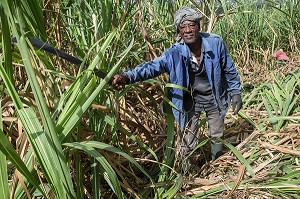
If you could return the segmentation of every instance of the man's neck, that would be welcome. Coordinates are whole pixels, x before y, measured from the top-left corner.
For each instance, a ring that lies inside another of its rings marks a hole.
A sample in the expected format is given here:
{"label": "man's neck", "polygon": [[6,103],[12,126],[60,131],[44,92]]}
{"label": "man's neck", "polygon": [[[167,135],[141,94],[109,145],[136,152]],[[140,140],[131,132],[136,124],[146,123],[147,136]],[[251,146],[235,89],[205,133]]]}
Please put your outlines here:
{"label": "man's neck", "polygon": [[199,38],[193,43],[189,44],[187,44],[191,52],[196,56],[199,55],[197,56],[201,55],[202,44],[202,40],[201,37],[197,37]]}

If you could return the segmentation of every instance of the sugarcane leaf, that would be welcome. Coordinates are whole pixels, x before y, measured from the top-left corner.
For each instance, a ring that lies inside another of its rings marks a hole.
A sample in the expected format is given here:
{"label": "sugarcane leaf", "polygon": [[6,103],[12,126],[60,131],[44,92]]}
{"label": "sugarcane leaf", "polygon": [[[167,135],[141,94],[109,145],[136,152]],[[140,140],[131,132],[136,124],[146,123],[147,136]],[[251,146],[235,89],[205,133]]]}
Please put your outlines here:
{"label": "sugarcane leaf", "polygon": [[[153,180],[152,178],[144,169],[136,160],[121,150],[115,147],[108,144],[102,142],[92,141],[86,141],[84,142],[80,142],[78,143],[82,146],[86,146],[88,147],[100,149],[109,151],[116,154],[120,155],[127,159],[129,161],[139,169],[153,182]],[[64,143],[63,145],[70,147],[74,147],[73,146],[74,143]]]}
{"label": "sugarcane leaf", "polygon": [[251,176],[254,176],[254,172],[251,166],[249,161],[244,158],[243,156],[233,145],[226,141],[221,139],[217,140],[223,143],[224,143],[225,146],[230,149],[232,153],[234,153],[237,158],[246,166],[247,170]]}
{"label": "sugarcane leaf", "polygon": [[1,139],[0,146],[0,151],[5,155],[7,159],[9,159],[22,175],[23,175],[27,178],[29,182],[42,192],[45,197],[46,195],[41,189],[39,185],[40,184],[39,182],[34,176],[27,168],[26,166],[17,153],[12,145],[4,134],[2,130],[0,132],[0,141]]}
{"label": "sugarcane leaf", "polygon": [[[60,137],[60,141],[61,139],[63,143],[65,139],[72,131],[81,118],[82,115],[88,110],[95,99],[104,88],[107,84],[113,75],[115,74],[123,60],[129,52],[133,45],[133,38],[128,46],[124,51],[118,61],[108,73],[106,77],[105,77],[102,82],[101,80],[99,85],[95,88],[91,86],[86,89],[92,89],[93,91],[90,95],[79,99],[76,104],[76,108],[72,109],[69,109],[69,107],[64,108],[69,110],[68,111],[72,113],[68,115],[71,116],[58,122],[57,126],[61,129],[62,129],[62,133]],[[90,65],[96,65],[95,61]],[[93,59],[98,61],[98,58]],[[64,121],[63,123],[61,122]]]}
{"label": "sugarcane leaf", "polygon": [[162,198],[171,199],[173,199],[176,194],[180,189],[182,186],[184,180],[182,176],[180,174],[176,179],[172,180],[175,181],[172,187],[169,188],[171,189],[166,190],[166,191],[162,196]]}
{"label": "sugarcane leaf", "polygon": [[105,122],[112,126],[114,126],[123,133],[127,136],[132,140],[138,144],[139,144],[140,147],[146,151],[152,154],[154,158],[158,161],[158,158],[155,152],[148,146],[140,140],[135,136],[127,131],[121,124],[117,123],[116,122],[113,118],[109,116],[102,113],[99,113],[104,119]]}
{"label": "sugarcane leaf", "polygon": [[59,144],[59,147],[55,145],[51,137],[45,132],[40,124],[38,119],[34,112],[31,108],[25,108],[18,110],[18,112],[21,120],[28,137],[30,143],[43,171],[45,172],[45,175],[49,182],[53,183],[53,187],[57,195],[62,198],[73,198],[74,191],[72,187],[72,184],[68,184],[70,179],[70,171],[65,162],[63,152],[58,150],[61,146]]}
{"label": "sugarcane leaf", "polygon": [[124,195],[121,189],[121,187],[116,174],[115,172],[103,155],[93,148],[84,143],[67,143],[64,145],[74,148],[79,149],[85,152],[92,157],[95,158],[104,170],[104,172],[103,174],[105,179],[108,183],[111,188],[117,196],[119,198],[124,198]]}

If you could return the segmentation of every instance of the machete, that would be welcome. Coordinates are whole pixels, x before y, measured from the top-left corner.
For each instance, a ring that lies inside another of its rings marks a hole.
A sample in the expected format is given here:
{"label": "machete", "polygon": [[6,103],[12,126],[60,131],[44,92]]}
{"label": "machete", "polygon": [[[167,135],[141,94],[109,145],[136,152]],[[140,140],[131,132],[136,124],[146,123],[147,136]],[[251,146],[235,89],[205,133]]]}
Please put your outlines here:
{"label": "machete", "polygon": [[[45,51],[56,55],[61,58],[66,60],[76,65],[80,65],[83,61],[82,60],[67,53],[61,50],[56,48],[49,44],[42,41],[42,40],[33,37],[29,37],[30,41],[33,47],[40,49]],[[97,69],[94,69],[94,74],[101,78],[105,78],[107,74]],[[13,43],[17,43],[17,39],[14,37],[13,36],[12,41]],[[0,47],[0,53],[2,53],[2,49]]]}

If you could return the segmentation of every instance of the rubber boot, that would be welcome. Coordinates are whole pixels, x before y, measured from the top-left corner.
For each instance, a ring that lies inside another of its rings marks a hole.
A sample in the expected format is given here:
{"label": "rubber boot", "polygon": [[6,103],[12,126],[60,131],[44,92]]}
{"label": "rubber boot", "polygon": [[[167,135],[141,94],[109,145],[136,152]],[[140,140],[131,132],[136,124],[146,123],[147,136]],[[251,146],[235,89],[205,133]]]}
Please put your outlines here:
{"label": "rubber boot", "polygon": [[214,142],[216,143],[211,143],[211,152],[212,160],[214,160],[218,158],[218,157],[222,155],[222,153],[223,143],[218,143]]}

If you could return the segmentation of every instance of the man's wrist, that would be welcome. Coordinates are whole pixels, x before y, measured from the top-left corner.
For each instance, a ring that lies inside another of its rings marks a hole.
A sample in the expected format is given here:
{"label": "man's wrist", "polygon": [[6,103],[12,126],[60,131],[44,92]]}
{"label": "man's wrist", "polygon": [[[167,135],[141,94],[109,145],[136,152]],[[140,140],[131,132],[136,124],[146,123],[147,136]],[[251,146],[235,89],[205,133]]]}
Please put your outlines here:
{"label": "man's wrist", "polygon": [[125,82],[123,83],[128,84],[130,83],[130,78],[128,74],[124,73],[121,74],[124,76]]}

